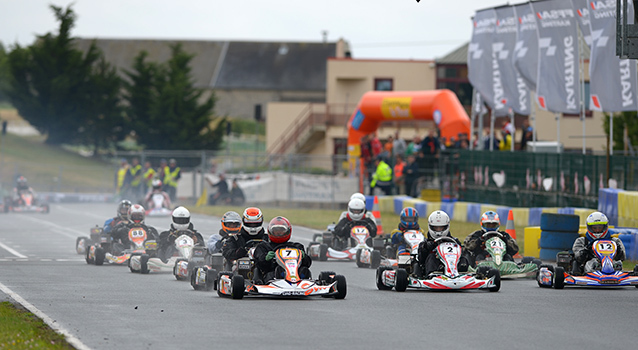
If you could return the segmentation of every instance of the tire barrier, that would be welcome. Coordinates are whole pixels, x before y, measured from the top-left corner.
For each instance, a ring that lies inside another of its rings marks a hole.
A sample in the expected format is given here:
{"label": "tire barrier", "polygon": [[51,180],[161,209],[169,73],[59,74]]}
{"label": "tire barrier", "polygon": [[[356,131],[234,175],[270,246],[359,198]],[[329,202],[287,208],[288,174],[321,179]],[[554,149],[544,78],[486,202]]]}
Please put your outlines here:
{"label": "tire barrier", "polygon": [[541,249],[539,258],[542,260],[552,261],[556,261],[556,256],[558,252],[565,251],[564,249]]}
{"label": "tire barrier", "polygon": [[580,225],[580,217],[577,215],[561,214],[543,213],[541,215],[540,226],[542,231],[550,231],[571,232],[573,233],[578,232]]}
{"label": "tire barrier", "polygon": [[610,230],[611,234],[618,234],[618,238],[622,241],[626,251],[626,256],[627,260],[638,260],[638,228],[612,228],[608,230]]}
{"label": "tire barrier", "polygon": [[574,241],[580,236],[577,232],[572,233],[568,232],[554,231],[549,231],[541,230],[540,246],[541,250],[546,249],[550,249],[569,250],[572,248]]}

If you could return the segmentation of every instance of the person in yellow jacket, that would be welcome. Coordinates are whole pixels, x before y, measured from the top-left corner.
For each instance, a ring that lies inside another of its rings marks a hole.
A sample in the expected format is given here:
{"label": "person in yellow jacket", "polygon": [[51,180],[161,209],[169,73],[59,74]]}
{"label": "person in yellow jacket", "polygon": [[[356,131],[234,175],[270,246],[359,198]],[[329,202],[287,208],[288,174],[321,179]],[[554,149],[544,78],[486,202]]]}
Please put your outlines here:
{"label": "person in yellow jacket", "polygon": [[142,170],[141,169],[142,175],[143,193],[146,194],[152,187],[152,181],[155,177],[156,173],[155,169],[152,168],[152,165],[150,161],[146,161]]}
{"label": "person in yellow jacket", "polygon": [[175,202],[176,198],[177,183],[181,177],[181,169],[177,165],[175,159],[170,159],[169,165],[164,167],[163,170],[164,177],[163,180],[164,185],[164,189],[169,195],[172,202]]}
{"label": "person in yellow jacket", "polygon": [[131,165],[128,170],[128,175],[130,179],[130,185],[129,190],[132,198],[136,203],[142,196],[142,167],[140,164],[139,160],[136,156],[132,161]]}
{"label": "person in yellow jacket", "polygon": [[128,161],[123,157],[120,162],[120,166],[115,174],[115,183],[116,195],[120,197],[120,198],[124,198],[129,185],[127,176],[129,167]]}
{"label": "person in yellow jacket", "polygon": [[380,157],[377,157],[375,160],[376,169],[372,176],[372,180],[370,184],[371,190],[372,195],[376,186],[386,195],[391,194],[393,169]]}

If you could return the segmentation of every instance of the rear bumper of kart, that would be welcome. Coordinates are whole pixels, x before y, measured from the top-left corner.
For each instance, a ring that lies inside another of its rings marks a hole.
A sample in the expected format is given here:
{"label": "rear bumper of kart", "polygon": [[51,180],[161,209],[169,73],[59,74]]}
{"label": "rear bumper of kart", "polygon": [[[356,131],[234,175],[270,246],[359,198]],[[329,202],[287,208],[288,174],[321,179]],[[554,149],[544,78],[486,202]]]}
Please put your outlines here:
{"label": "rear bumper of kart", "polygon": [[[319,285],[313,280],[303,280],[298,283],[290,283],[284,280],[274,280],[267,284],[259,285],[247,283],[244,290],[244,295],[250,295],[257,296],[259,295],[275,297],[301,297],[322,296],[327,297],[336,295],[338,293],[337,289],[336,282],[326,285]],[[219,281],[218,292],[227,296],[231,296],[233,291],[232,280],[228,275],[222,275]]]}

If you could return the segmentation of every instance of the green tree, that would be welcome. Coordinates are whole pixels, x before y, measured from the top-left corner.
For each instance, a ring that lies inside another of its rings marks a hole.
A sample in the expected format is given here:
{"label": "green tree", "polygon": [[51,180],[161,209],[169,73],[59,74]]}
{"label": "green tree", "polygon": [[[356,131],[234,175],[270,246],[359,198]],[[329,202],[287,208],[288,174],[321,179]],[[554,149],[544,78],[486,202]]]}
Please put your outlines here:
{"label": "green tree", "polygon": [[71,31],[75,23],[76,15],[70,6],[65,9],[51,5],[50,7],[59,23],[59,31],[57,35],[50,33],[38,37],[35,43],[28,47],[17,46],[8,54],[10,88],[8,94],[11,102],[17,109],[21,116],[42,133],[47,135],[46,143],[50,144],[75,143],[83,141],[85,131],[89,129],[86,124],[88,120],[95,119],[90,113],[96,113],[95,105],[103,104],[94,100],[95,94],[89,93],[96,90],[92,85],[96,78],[92,76],[94,66],[102,55],[93,43],[85,54],[74,47]]}
{"label": "green tree", "polygon": [[[626,128],[630,144],[634,147],[638,146],[638,113],[634,111],[629,112],[624,112],[612,115],[614,119],[613,128],[613,150],[625,150],[625,145],[624,135]],[[609,137],[609,114],[606,114],[604,119],[603,126],[605,134]]]}
{"label": "green tree", "polygon": [[7,54],[5,49],[2,43],[0,41],[0,102],[8,101],[7,93],[9,89],[8,78],[9,80],[8,61]]}
{"label": "green tree", "polygon": [[218,149],[222,140],[224,128],[223,121],[215,127],[211,127],[215,102],[215,96],[211,96],[200,103],[204,91],[193,87],[193,81],[189,64],[194,56],[185,52],[180,44],[171,46],[172,55],[169,61],[164,64],[153,64],[145,62],[146,54],[142,53],[137,57],[134,63],[134,72],[127,73],[132,82],[128,87],[126,95],[129,105],[127,112],[133,124],[139,143],[143,145],[148,149],[178,149],[182,150],[203,149]]}

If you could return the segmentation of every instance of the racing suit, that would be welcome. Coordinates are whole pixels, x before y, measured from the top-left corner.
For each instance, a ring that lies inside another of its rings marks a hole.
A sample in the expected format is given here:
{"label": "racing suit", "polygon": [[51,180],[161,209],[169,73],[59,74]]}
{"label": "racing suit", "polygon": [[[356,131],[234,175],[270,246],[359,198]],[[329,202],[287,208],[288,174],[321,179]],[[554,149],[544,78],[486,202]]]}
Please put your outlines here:
{"label": "racing suit", "polygon": [[[439,259],[436,250],[438,245],[428,232],[426,239],[419,245],[418,257],[418,261],[421,266],[421,271],[423,271],[423,277],[426,277],[434,271],[443,271],[443,264]],[[467,257],[462,255],[459,260],[457,268],[459,272],[467,272],[469,264]],[[453,238],[457,244],[461,245],[460,239],[452,237],[450,233],[446,236]]]}
{"label": "racing suit", "polygon": [[[159,239],[158,256],[163,262],[167,262],[170,257],[174,254],[174,243],[177,237],[178,237],[177,233],[182,231],[176,229],[171,222],[170,229],[159,234]],[[193,238],[195,246],[205,246],[205,241],[200,233],[194,229],[193,224],[189,223],[188,230],[192,232],[191,238]]]}
{"label": "racing suit", "polygon": [[255,262],[260,275],[256,275],[255,279],[257,280],[259,276],[263,276],[263,282],[267,282],[273,279],[284,278],[284,273],[283,268],[279,267],[275,259],[266,260],[268,252],[287,247],[300,249],[302,255],[302,259],[298,271],[301,279],[311,279],[311,274],[309,268],[311,266],[312,262],[311,258],[306,254],[303,244],[296,242],[286,242],[277,244],[267,241],[261,241],[256,247],[254,253]]}
{"label": "racing suit", "polygon": [[406,246],[404,238],[403,240],[403,235],[406,231],[411,230],[416,230],[420,232],[425,236],[425,232],[417,225],[417,227],[412,229],[407,229],[400,223],[397,229],[395,229],[390,233],[391,241],[391,245],[396,251],[396,256],[397,256],[403,253],[406,253]]}
{"label": "racing suit", "polygon": [[358,225],[365,226],[368,230],[371,238],[374,238],[377,234],[377,228],[376,224],[374,220],[364,216],[362,220],[351,220],[348,214],[346,217],[340,220],[337,224],[334,229],[333,248],[337,250],[342,250],[350,246],[348,239],[350,236],[350,232],[353,227]]}
{"label": "racing suit", "polygon": [[[122,222],[113,227],[111,235],[113,239],[114,245],[113,249],[116,254],[121,252],[121,250],[129,248],[131,245],[128,234],[130,230],[137,227],[141,227],[146,231],[147,235],[147,240],[157,240],[159,236],[157,230],[153,227],[148,226],[143,223],[126,222]],[[122,245],[122,248],[119,247],[118,243]]]}
{"label": "racing suit", "polygon": [[266,240],[267,237],[263,228],[255,235],[250,235],[243,227],[239,234],[229,236],[228,238],[224,240],[222,250],[222,254],[227,261],[230,262],[246,256],[248,255],[248,248],[246,247],[246,243],[251,240]]}
{"label": "racing suit", "polygon": [[[576,263],[573,267],[572,273],[577,274],[588,273],[593,272],[601,268],[601,262],[595,255],[592,246],[595,241],[588,241],[586,237],[578,237],[574,243],[572,249]],[[611,238],[606,238],[616,243],[617,249],[614,259],[614,267],[618,270],[622,270],[622,262],[626,257],[624,245],[620,239],[616,237],[609,237]]]}
{"label": "racing suit", "polygon": [[[487,254],[485,250],[485,241],[482,236],[486,232],[482,230],[478,230],[467,236],[464,242],[464,252],[470,263],[474,267],[476,267],[476,261],[484,260]],[[502,239],[506,245],[506,253],[503,258],[504,261],[514,261],[513,256],[518,253],[519,249],[517,242],[507,233],[503,231],[495,231],[503,235]]]}
{"label": "racing suit", "polygon": [[[375,218],[371,212],[366,210],[365,214],[365,218],[369,218],[371,220],[376,223],[376,222]],[[338,222],[347,217],[348,211],[343,211],[340,215]]]}
{"label": "racing suit", "polygon": [[126,223],[131,223],[131,221],[127,219],[123,219],[118,216],[115,217],[111,218],[110,218],[105,221],[103,228],[103,232],[106,233],[110,233],[113,229],[115,227],[121,223],[128,224]]}
{"label": "racing suit", "polygon": [[209,253],[213,254],[214,253],[220,253],[224,244],[224,242],[229,236],[229,235],[224,229],[220,229],[218,234],[214,234],[210,236],[208,242],[207,241],[207,246]]}

